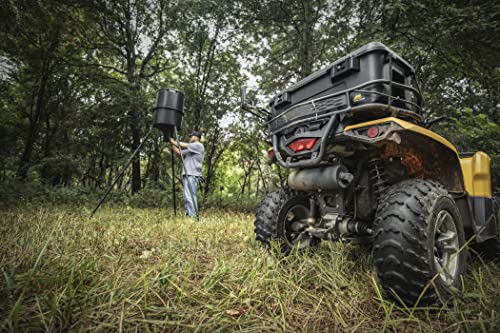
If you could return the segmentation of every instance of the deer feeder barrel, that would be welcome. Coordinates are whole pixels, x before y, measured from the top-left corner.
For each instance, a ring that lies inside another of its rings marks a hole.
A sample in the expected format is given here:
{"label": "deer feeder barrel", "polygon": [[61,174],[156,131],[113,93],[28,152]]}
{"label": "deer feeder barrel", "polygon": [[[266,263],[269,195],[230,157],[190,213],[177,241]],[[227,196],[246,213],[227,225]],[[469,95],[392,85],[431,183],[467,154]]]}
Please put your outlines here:
{"label": "deer feeder barrel", "polygon": [[156,97],[156,103],[154,109],[154,127],[164,131],[171,131],[175,126],[179,131],[181,128],[182,117],[184,112],[184,94],[181,92],[174,89],[167,88],[158,90]]}

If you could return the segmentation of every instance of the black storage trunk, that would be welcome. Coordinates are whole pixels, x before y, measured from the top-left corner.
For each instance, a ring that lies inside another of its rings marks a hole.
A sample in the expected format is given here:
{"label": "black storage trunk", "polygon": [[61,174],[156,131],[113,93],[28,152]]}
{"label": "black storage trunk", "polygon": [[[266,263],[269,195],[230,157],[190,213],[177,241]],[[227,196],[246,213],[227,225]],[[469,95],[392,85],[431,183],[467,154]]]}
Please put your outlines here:
{"label": "black storage trunk", "polygon": [[[364,110],[364,114],[369,114],[370,107],[388,110],[389,103],[393,107],[418,114],[422,103],[422,99],[416,85],[414,74],[414,70],[411,65],[390,49],[381,43],[371,42],[314,73],[275,96],[269,103],[274,117],[293,107],[293,112],[288,112],[276,122],[271,121],[271,129],[275,129],[292,120],[305,117],[312,112],[316,115],[330,111],[347,109],[354,110]],[[312,105],[298,105],[312,100]]]}

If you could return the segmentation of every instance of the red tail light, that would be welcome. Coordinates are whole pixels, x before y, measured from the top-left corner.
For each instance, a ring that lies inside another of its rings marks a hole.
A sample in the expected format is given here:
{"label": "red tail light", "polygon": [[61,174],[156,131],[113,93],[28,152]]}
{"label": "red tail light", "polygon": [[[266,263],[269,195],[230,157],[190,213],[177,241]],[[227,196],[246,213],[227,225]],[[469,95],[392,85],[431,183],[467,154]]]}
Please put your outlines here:
{"label": "red tail light", "polygon": [[377,136],[378,136],[379,132],[379,128],[377,127],[370,127],[367,131],[367,135],[369,138],[373,138]]}
{"label": "red tail light", "polygon": [[306,150],[311,150],[317,142],[318,138],[302,138],[294,141],[287,146],[292,150],[292,151],[296,153],[299,152]]}

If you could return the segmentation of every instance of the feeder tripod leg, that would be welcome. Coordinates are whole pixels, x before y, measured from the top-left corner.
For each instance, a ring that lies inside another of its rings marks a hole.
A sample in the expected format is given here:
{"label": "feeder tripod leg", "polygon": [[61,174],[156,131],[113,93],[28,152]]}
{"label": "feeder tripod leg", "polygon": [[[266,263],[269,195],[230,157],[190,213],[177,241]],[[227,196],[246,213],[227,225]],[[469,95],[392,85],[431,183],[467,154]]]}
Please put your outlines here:
{"label": "feeder tripod leg", "polygon": [[141,141],[139,145],[122,168],[120,172],[114,180],[104,195],[100,200],[97,205],[92,212],[90,216],[91,217],[92,217],[102,204],[109,194],[114,186],[117,182],[123,175],[125,171],[131,163],[137,154],[141,149],[146,141],[152,133],[153,127],[151,127],[145,137],[141,139]]}
{"label": "feeder tripod leg", "polygon": [[[186,185],[188,188],[189,194],[193,203],[195,211],[195,213],[197,221],[199,221],[198,207],[196,199],[193,193],[193,191],[190,185],[189,180],[188,182],[187,180]],[[185,166],[181,148],[180,146],[179,139],[177,131],[177,129],[174,125],[174,132],[179,151],[184,172],[187,178],[187,171]]]}
{"label": "feeder tripod leg", "polygon": [[171,157],[171,168],[172,182],[172,186],[173,202],[174,216],[177,216],[177,207],[176,200],[175,181],[175,159],[173,151],[172,150]]}

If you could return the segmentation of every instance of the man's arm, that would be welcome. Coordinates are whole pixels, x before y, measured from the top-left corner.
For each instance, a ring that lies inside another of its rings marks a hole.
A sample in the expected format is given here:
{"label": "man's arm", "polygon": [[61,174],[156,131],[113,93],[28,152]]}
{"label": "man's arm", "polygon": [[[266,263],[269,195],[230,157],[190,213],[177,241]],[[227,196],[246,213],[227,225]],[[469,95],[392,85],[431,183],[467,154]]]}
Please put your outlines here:
{"label": "man's arm", "polygon": [[179,141],[180,142],[178,142],[172,138],[171,137],[170,142],[173,146],[177,146],[177,148],[180,144],[181,149],[186,149],[188,145],[187,143]]}

